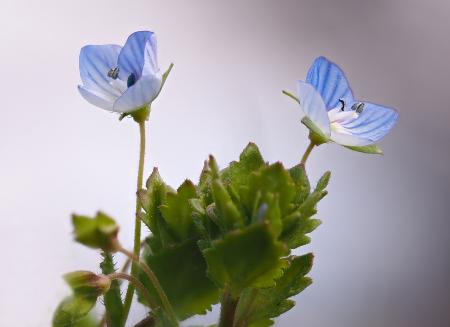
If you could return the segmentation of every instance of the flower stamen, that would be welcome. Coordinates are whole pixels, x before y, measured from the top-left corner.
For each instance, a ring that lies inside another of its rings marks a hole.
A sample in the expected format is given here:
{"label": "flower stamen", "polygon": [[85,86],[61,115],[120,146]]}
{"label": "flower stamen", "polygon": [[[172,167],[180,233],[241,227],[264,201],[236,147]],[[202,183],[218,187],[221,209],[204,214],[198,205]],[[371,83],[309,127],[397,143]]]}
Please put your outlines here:
{"label": "flower stamen", "polygon": [[118,78],[119,72],[119,67],[115,67],[115,68],[110,69],[107,74],[107,76],[115,80],[116,79]]}

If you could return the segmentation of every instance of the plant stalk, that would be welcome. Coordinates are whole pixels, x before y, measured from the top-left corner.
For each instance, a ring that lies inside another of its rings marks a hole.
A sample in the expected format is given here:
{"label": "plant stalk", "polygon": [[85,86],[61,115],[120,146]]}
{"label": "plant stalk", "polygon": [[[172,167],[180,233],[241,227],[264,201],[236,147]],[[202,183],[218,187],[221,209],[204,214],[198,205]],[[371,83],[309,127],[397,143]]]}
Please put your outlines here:
{"label": "plant stalk", "polygon": [[311,141],[306,150],[301,160],[300,164],[305,165],[307,160],[315,145],[316,144],[312,141]]}
{"label": "plant stalk", "polygon": [[[143,120],[138,122],[139,126],[140,142],[139,163],[138,167],[137,186],[137,191],[142,190],[143,179],[143,175],[145,155],[145,120]],[[138,197],[136,196],[135,224],[134,239],[134,243],[133,252],[136,257],[140,257],[141,231],[141,221],[139,215],[141,208],[140,202]],[[124,326],[127,319],[131,305],[133,297],[134,291],[134,286],[130,283],[128,286],[125,298],[124,305]],[[138,270],[138,264],[134,261],[131,268],[131,276],[136,277]]]}
{"label": "plant stalk", "polygon": [[234,298],[229,290],[225,290],[225,291],[222,298],[221,305],[220,319],[219,322],[218,327],[232,327],[234,326],[234,322],[235,314],[238,302],[239,302],[239,298]]}
{"label": "plant stalk", "polygon": [[152,309],[156,309],[157,305],[146,288],[145,287],[138,279],[133,276],[124,273],[116,272],[118,273],[113,273],[108,275],[108,277],[112,280],[119,279],[126,280],[135,287],[141,290],[143,295],[149,303],[149,305]]}

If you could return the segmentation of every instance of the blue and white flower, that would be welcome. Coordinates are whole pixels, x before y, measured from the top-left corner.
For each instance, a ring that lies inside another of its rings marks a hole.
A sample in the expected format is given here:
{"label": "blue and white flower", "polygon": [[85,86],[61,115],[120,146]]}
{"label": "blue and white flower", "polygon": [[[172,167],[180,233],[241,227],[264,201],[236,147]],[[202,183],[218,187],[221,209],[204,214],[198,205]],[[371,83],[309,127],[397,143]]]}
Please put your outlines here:
{"label": "blue and white flower", "polygon": [[157,46],[155,33],[147,31],[139,31],[130,35],[123,47],[118,45],[88,45],[83,47],[80,52],[79,65],[82,84],[78,88],[82,96],[90,103],[103,109],[120,113],[131,113],[147,106],[154,100],[159,93],[164,81],[157,62]]}
{"label": "blue and white flower", "polygon": [[355,100],[353,93],[342,70],[335,64],[323,57],[318,57],[308,71],[306,81],[298,81],[298,101],[305,114],[305,118],[302,121],[313,133],[320,142],[332,141],[341,145],[351,147],[364,147],[372,145],[385,136],[397,122],[398,114],[394,109],[368,102]]}

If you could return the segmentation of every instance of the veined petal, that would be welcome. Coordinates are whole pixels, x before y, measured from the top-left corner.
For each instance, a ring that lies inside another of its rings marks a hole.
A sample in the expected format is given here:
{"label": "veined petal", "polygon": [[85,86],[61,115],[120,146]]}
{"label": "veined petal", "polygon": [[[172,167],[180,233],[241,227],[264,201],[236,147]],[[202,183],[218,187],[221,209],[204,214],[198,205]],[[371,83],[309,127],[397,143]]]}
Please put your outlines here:
{"label": "veined petal", "polygon": [[298,83],[298,92],[300,104],[305,114],[326,136],[330,136],[330,123],[327,111],[324,103],[321,96],[311,84],[300,81]]}
{"label": "veined petal", "polygon": [[339,100],[342,99],[346,104],[353,102],[353,94],[348,82],[343,71],[335,64],[324,57],[317,57],[308,72],[306,82],[314,86],[317,91],[319,92],[325,104],[327,110],[335,108],[340,105]]}
{"label": "veined petal", "polygon": [[349,130],[352,134],[373,141],[370,143],[375,143],[385,136],[394,126],[398,119],[398,112],[394,109],[367,102],[364,102],[364,106],[363,111],[359,114],[358,118],[348,123],[343,124],[344,127]]}
{"label": "veined petal", "polygon": [[148,74],[143,76],[132,86],[127,89],[115,102],[113,107],[113,111],[117,112],[126,113],[132,112],[145,106],[152,102],[157,95],[161,87],[162,79],[159,75]]}
{"label": "veined petal", "polygon": [[79,85],[78,87],[79,91],[83,98],[93,105],[101,108],[107,110],[111,111],[113,109],[113,105],[115,100],[115,97],[113,97],[104,93],[85,88],[84,86]]}
{"label": "veined petal", "polygon": [[344,133],[340,133],[332,130],[330,139],[334,142],[344,146],[365,146],[373,143],[372,141],[358,136],[356,135]]}
{"label": "veined petal", "polygon": [[112,79],[108,77],[108,71],[116,66],[121,47],[117,45],[88,45],[81,48],[79,59],[79,66],[81,79],[83,83],[84,88],[88,89],[96,93],[102,93],[108,96],[112,96],[116,97],[120,96],[121,92],[110,84]]}
{"label": "veined petal", "polygon": [[139,31],[130,35],[127,40],[118,57],[119,77],[126,81],[131,74],[134,74],[135,78],[138,79],[145,74],[155,74],[159,72],[159,69],[157,61],[157,53],[156,55],[157,47],[156,37],[153,32],[145,31]]}

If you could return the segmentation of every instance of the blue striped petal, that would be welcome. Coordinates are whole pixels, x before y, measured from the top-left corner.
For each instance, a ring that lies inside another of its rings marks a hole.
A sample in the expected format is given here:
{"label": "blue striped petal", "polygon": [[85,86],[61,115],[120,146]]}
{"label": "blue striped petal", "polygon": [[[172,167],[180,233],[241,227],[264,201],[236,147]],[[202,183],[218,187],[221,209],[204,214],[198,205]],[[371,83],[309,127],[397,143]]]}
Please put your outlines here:
{"label": "blue striped petal", "polygon": [[312,84],[322,97],[327,110],[335,108],[340,105],[339,100],[342,99],[347,104],[353,102],[353,94],[348,82],[343,71],[335,64],[324,57],[317,57],[308,72],[306,82]]}
{"label": "blue striped petal", "polygon": [[113,111],[124,113],[128,113],[141,108],[147,105],[152,102],[159,92],[161,86],[162,80],[159,75],[146,74],[139,79],[135,84],[127,89],[115,102],[113,107]]}
{"label": "blue striped petal", "polygon": [[398,119],[398,112],[394,109],[367,102],[364,102],[364,109],[357,119],[348,123],[342,125],[346,128],[354,135],[360,137],[371,140],[372,144],[383,138],[394,126]]}
{"label": "blue striped petal", "polygon": [[80,74],[84,89],[92,90],[94,93],[103,94],[107,97],[111,96],[116,97],[120,96],[120,91],[113,87],[110,83],[111,79],[107,76],[110,69],[116,67],[119,54],[121,47],[117,45],[87,45],[80,50],[79,63]]}
{"label": "blue striped petal", "polygon": [[123,48],[118,57],[119,77],[126,81],[132,73],[137,80],[144,74],[157,74],[159,71],[156,52],[157,48],[156,35],[152,32],[146,31],[134,32],[129,36]]}
{"label": "blue striped petal", "polygon": [[312,85],[302,81],[298,81],[298,94],[301,107],[305,114],[326,136],[330,136],[330,123],[327,111],[323,100],[320,95]]}
{"label": "blue striped petal", "polygon": [[350,134],[340,133],[333,131],[331,131],[331,135],[330,139],[334,142],[344,146],[364,146],[374,143],[370,140],[356,135]]}

